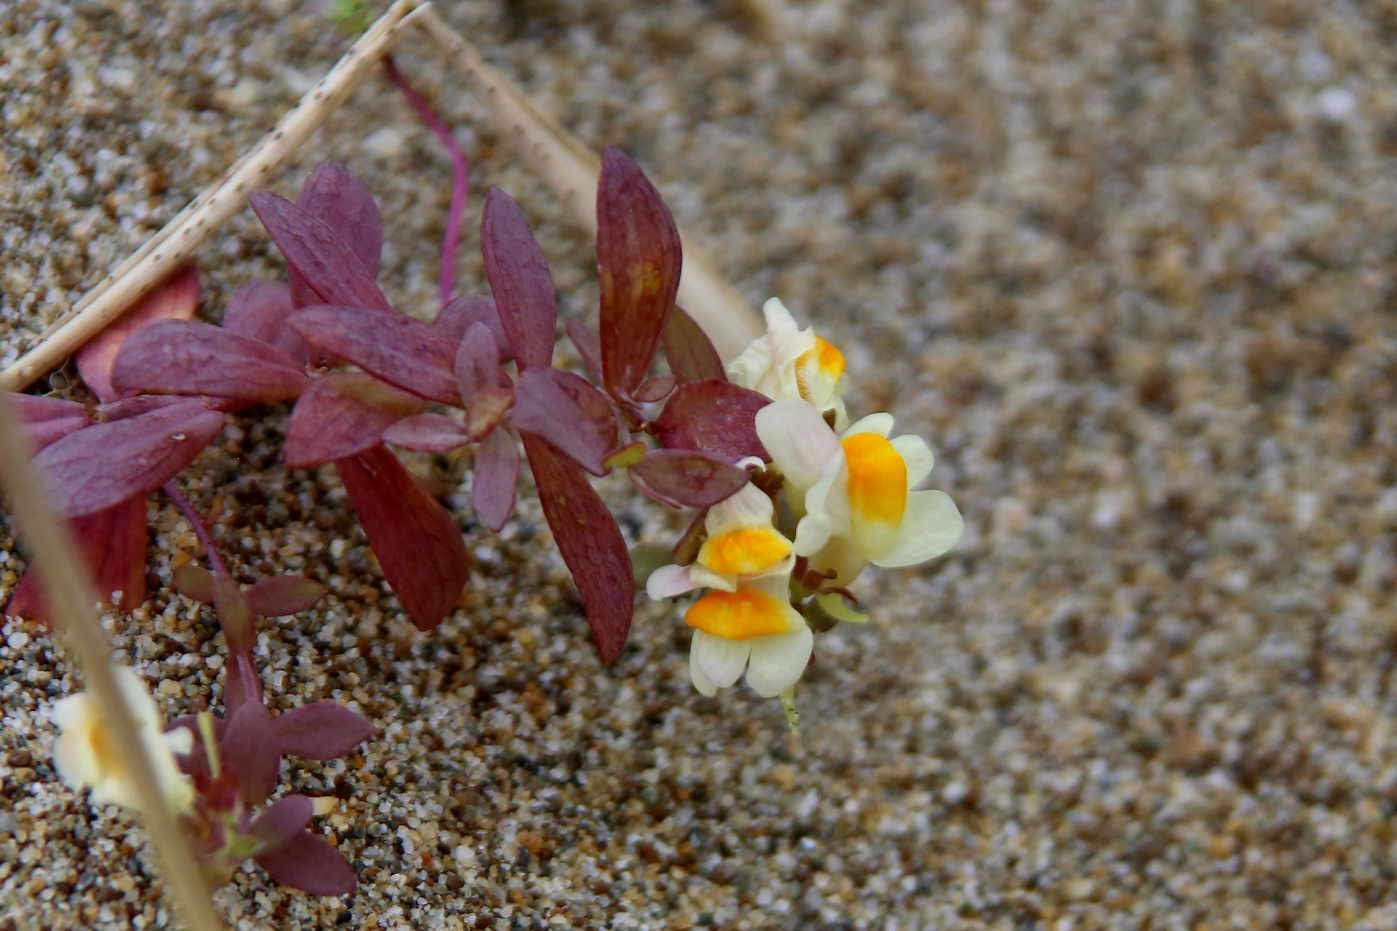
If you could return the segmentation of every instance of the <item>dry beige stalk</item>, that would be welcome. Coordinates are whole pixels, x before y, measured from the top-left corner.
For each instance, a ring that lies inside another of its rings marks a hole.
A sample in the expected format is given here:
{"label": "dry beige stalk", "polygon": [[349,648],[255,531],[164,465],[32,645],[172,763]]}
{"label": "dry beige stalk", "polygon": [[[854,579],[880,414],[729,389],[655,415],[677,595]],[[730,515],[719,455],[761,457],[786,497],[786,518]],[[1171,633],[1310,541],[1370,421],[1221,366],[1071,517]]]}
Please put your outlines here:
{"label": "dry beige stalk", "polygon": [[161,791],[154,765],[139,737],[136,717],[114,675],[108,642],[93,607],[99,600],[66,524],[57,518],[31,464],[32,447],[9,398],[0,392],[0,471],[12,511],[34,555],[46,596],[68,644],[76,656],[85,684],[104,710],[123,770],[135,774],[141,816],[155,849],[162,876],[187,927],[196,931],[217,931],[224,927],[210,900],[210,890],[203,877],[196,856]]}

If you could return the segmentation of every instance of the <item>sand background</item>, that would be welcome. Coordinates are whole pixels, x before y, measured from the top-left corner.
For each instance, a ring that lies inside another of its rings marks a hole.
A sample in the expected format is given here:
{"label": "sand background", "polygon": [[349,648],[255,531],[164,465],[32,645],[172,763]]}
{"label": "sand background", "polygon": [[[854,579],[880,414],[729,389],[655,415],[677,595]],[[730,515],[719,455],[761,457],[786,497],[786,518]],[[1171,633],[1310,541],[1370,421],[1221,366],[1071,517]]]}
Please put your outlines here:
{"label": "sand background", "polygon": [[[284,414],[242,415],[182,479],[200,507],[225,494],[221,540],[246,577],[305,570],[333,589],[317,611],[264,628],[268,680],[282,708],[329,696],[354,703],[380,731],[348,764],[292,766],[288,786],[341,800],[321,825],[360,870],[355,896],[318,901],[244,873],[217,898],[237,928],[1389,928],[1397,926],[1394,539],[1397,523],[1392,296],[1397,256],[1397,4],[1285,0],[793,2],[773,34],[740,2],[446,2],[443,15],[591,147],[618,143],[645,167],[676,214],[753,306],[776,293],[849,356],[853,411],[887,409],[938,453],[931,482],[959,501],[968,531],[948,558],[860,582],[876,622],[823,635],[802,691],[803,740],[789,741],[779,708],[739,688],[705,700],[687,682],[687,632],[666,606],[641,609],[632,644],[614,666],[601,668],[538,509],[527,504],[499,540],[474,523],[456,458],[414,460],[454,511],[479,559],[461,612],[431,635],[414,632],[386,590],[330,472],[287,472],[276,460]],[[315,2],[155,3],[11,0],[0,14],[0,364],[156,230],[274,122],[346,47]],[[51,701],[78,688],[69,661],[29,623],[14,621],[0,635],[0,928],[160,927],[170,923],[133,821],[63,788],[49,762]],[[443,153],[383,82],[364,87],[271,186],[284,195],[322,158],[346,161],[378,196],[389,238],[381,282],[399,308],[430,314],[449,175]],[[421,41],[399,63],[448,113],[472,162],[471,227],[490,183],[510,189],[535,224],[568,313],[595,307],[593,248]],[[185,713],[211,694],[221,650],[210,616],[160,592],[132,619],[112,619],[117,648],[154,684],[167,714]],[[200,251],[208,320],[244,280],[281,274],[281,261],[248,211]],[[198,553],[188,526],[152,498],[152,581],[168,579],[169,553]],[[634,535],[670,533],[663,517],[613,482],[604,486]],[[9,524],[0,524],[0,598],[22,568]],[[462,248],[462,290],[485,289],[474,234]],[[71,394],[75,375],[65,368],[38,390]]]}

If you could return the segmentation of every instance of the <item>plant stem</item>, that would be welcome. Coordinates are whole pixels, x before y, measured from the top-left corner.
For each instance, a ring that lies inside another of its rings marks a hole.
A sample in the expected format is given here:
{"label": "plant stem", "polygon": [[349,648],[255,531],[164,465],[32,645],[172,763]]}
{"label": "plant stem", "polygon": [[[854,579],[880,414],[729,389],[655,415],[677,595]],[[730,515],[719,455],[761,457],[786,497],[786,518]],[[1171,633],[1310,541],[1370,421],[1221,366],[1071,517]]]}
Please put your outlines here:
{"label": "plant stem", "polygon": [[231,577],[219,553],[210,529],[205,523],[202,517],[172,479],[163,485],[162,489],[171,499],[177,508],[190,522],[198,539],[203,547],[216,576]]}
{"label": "plant stem", "polygon": [[387,77],[396,86],[419,117],[437,136],[448,150],[452,168],[452,191],[446,227],[442,242],[439,285],[440,301],[443,307],[450,301],[454,285],[454,265],[463,213],[468,191],[468,166],[464,154],[449,128],[426,100],[397,68],[391,55],[384,55],[382,62]]}

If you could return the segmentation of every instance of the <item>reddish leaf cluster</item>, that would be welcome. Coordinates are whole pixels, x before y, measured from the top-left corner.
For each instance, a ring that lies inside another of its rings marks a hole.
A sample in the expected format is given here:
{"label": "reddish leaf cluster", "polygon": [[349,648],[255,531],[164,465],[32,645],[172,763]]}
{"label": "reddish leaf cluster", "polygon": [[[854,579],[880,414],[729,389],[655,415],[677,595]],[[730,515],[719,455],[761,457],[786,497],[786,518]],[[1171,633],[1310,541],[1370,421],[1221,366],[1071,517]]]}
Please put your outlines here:
{"label": "reddish leaf cluster", "polygon": [[361,716],[331,701],[316,702],[275,716],[258,699],[240,702],[227,717],[209,720],[214,746],[207,746],[197,715],[174,720],[167,729],[188,728],[194,735],[191,752],[177,758],[181,769],[192,779],[196,800],[183,819],[193,838],[196,851],[215,873],[229,874],[249,854],[276,881],[316,895],[342,895],[354,890],[356,883],[352,867],[334,846],[306,829],[314,812],[311,799],[298,793],[282,797],[254,817],[252,811],[270,797],[280,779],[281,757],[291,755],[313,760],[328,760],[343,756],[372,735],[373,728]]}

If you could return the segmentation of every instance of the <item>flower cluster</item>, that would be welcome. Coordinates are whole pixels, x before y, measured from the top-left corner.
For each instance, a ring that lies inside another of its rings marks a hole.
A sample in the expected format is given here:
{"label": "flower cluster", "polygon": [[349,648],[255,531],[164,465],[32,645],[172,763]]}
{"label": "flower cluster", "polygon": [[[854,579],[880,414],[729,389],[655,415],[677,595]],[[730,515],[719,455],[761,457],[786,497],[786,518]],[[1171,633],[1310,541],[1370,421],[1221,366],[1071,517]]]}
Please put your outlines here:
{"label": "flower cluster", "polygon": [[708,588],[684,613],[684,622],[694,629],[690,655],[691,679],[705,696],[736,682],[746,668],[748,684],[763,697],[781,697],[790,706],[795,685],[812,657],[814,630],[868,618],[850,607],[849,585],[870,565],[893,567],[914,565],[946,552],[960,536],[964,523],[953,501],[942,491],[914,490],[931,471],[934,457],[925,441],[912,435],[892,436],[893,416],[877,412],[849,425],[841,393],[845,380],[845,359],[836,348],[809,329],[801,329],[778,299],[765,304],[767,331],[727,366],[731,381],[772,399],[755,414],[755,430],[771,461],[751,459],[738,463],[752,470],[752,481],[708,510],[700,526],[701,545],[688,548],[693,557],[655,570],[646,581],[647,595],[658,600]]}

